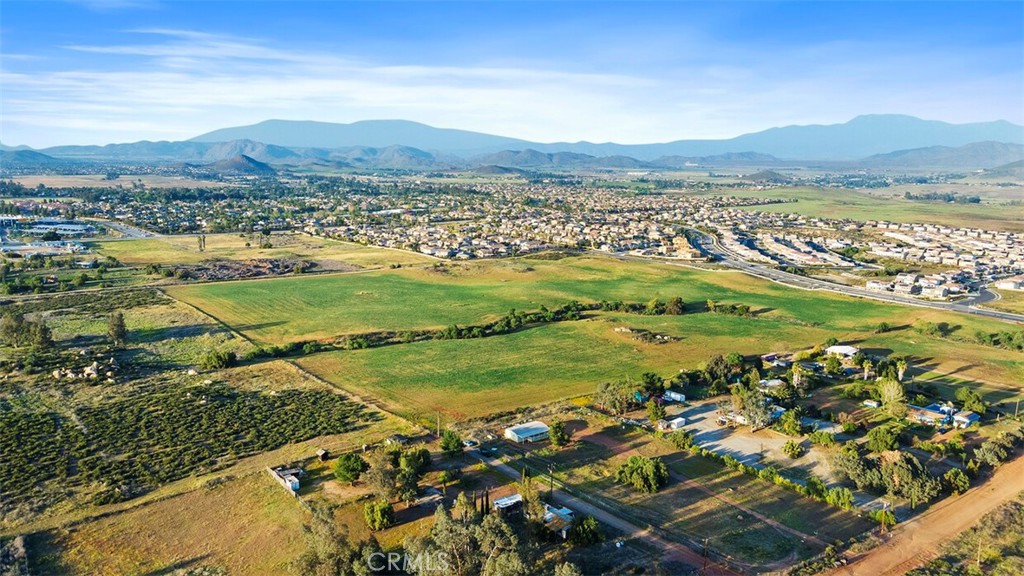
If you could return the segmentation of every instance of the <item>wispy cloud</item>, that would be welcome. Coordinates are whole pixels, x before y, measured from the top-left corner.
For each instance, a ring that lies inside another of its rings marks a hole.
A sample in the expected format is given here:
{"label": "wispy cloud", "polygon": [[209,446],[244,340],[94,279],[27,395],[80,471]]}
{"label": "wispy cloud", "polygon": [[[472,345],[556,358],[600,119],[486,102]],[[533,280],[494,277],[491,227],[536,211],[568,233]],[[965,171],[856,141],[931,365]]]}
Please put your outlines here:
{"label": "wispy cloud", "polygon": [[[346,122],[372,118],[406,118],[442,126],[486,131],[535,140],[585,139],[595,141],[646,142],[680,138],[726,137],[779,124],[844,121],[861,112],[901,112],[965,122],[985,110],[964,109],[963,102],[1021,101],[1020,73],[966,75],[972,60],[938,52],[923,60],[920,53],[903,54],[889,46],[828,42],[769,53],[723,47],[714,58],[666,58],[648,67],[641,62],[605,73],[582,71],[563,61],[521,59],[512,64],[412,64],[395,56],[381,61],[320,50],[283,48],[259,39],[174,28],[142,28],[123,32],[118,43],[78,43],[64,46],[67,55],[87,55],[62,68],[38,69],[2,55],[3,141],[34,144],[123,141],[144,138],[185,138],[220,127],[280,118]],[[961,118],[950,118],[950,110],[962,112]]]}

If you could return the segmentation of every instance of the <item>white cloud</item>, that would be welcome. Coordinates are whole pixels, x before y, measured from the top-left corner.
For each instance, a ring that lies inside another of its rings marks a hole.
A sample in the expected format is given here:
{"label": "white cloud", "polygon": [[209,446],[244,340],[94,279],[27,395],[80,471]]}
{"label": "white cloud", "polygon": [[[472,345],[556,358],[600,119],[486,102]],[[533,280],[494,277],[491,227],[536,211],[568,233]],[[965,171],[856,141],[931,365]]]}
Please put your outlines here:
{"label": "white cloud", "polygon": [[[614,141],[632,143],[677,139],[722,137],[794,122],[842,122],[859,113],[904,112],[956,121],[985,120],[986,108],[963,110],[962,102],[1015,97],[1002,88],[1014,78],[964,79],[938,93],[927,77],[947,74],[948,60],[924,69],[911,58],[884,54],[884,47],[865,50],[861,60],[842,57],[862,47],[836,44],[782,54],[735,54],[702,64],[691,58],[673,68],[659,65],[656,70],[633,67],[626,73],[583,73],[540,62],[465,67],[379,62],[330,53],[281,49],[256,40],[187,30],[146,29],[130,31],[143,41],[131,44],[66,46],[73,53],[92,55],[88,69],[19,72],[9,69],[19,62],[4,56],[1,74],[3,110],[0,138],[7,144],[101,143],[157,138],[187,138],[213,129],[277,118],[346,122],[375,118],[405,118],[439,126],[476,130],[541,141],[568,140]],[[949,110],[961,110],[961,117],[949,118]]]}

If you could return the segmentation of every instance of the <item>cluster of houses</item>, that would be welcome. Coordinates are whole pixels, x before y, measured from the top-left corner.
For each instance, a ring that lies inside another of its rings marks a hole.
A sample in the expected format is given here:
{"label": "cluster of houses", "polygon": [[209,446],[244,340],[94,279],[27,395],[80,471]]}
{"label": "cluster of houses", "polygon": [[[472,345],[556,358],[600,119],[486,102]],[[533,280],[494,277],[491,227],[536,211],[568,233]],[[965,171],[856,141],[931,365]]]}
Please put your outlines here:
{"label": "cluster of houses", "polygon": [[877,291],[887,291],[908,296],[918,296],[934,299],[943,299],[968,292],[972,276],[970,272],[959,270],[952,270],[947,272],[924,275],[912,273],[901,273],[892,281],[869,280],[866,284],[867,289]]}

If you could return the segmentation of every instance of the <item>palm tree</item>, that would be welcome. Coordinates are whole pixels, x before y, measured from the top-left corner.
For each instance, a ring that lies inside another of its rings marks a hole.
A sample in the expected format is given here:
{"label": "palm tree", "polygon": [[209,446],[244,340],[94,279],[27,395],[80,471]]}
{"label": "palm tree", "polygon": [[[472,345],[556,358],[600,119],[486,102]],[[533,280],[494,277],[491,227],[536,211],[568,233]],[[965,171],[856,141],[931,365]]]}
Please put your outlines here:
{"label": "palm tree", "polygon": [[863,380],[867,380],[870,372],[873,366],[873,362],[869,359],[865,359],[862,364],[864,371]]}
{"label": "palm tree", "polygon": [[898,380],[902,382],[905,374],[908,367],[908,364],[906,360],[901,358],[896,363],[897,370],[898,376]]}

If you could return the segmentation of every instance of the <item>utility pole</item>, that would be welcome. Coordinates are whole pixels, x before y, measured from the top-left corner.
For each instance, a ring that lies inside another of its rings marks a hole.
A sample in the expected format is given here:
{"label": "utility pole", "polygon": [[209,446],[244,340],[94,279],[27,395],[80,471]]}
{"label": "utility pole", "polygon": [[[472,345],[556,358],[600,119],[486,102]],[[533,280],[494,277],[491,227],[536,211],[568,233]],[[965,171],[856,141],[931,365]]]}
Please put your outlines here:
{"label": "utility pole", "polygon": [[703,554],[703,564],[701,570],[701,575],[706,574],[707,565],[708,561],[708,539],[706,538],[704,539]]}
{"label": "utility pole", "polygon": [[436,434],[439,439],[441,435],[440,427],[440,424],[441,418],[439,410],[437,413],[437,425],[436,423],[437,428],[437,432]]}

